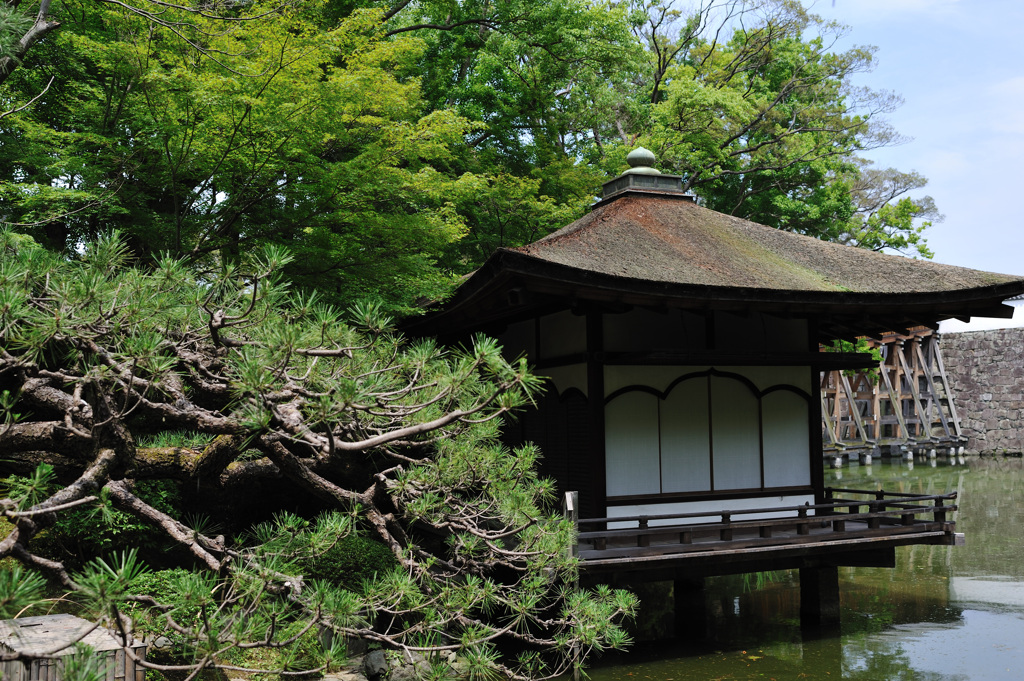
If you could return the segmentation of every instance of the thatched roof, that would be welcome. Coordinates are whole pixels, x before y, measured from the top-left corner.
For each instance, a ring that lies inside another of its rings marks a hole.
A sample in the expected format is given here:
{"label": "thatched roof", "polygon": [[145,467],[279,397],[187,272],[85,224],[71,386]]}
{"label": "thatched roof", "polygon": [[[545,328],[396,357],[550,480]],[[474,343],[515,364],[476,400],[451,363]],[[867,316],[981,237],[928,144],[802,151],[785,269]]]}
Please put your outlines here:
{"label": "thatched roof", "polygon": [[570,225],[530,245],[512,250],[533,258],[590,272],[653,282],[704,286],[756,288],[774,291],[812,291],[878,293],[942,292],[985,287],[1024,279],[853,248],[783,231],[707,209],[673,196],[633,194],[606,203]]}
{"label": "thatched roof", "polygon": [[442,333],[479,326],[490,320],[501,322],[542,309],[593,301],[604,303],[699,309],[759,310],[787,315],[815,317],[821,324],[821,337],[852,336],[921,325],[932,326],[945,317],[1008,316],[1013,310],[1000,302],[1024,291],[1024,277],[996,274],[859,249],[786,232],[703,208],[677,194],[628,190],[602,201],[587,215],[543,239],[518,249],[499,249],[439,310],[409,325],[417,333]]}

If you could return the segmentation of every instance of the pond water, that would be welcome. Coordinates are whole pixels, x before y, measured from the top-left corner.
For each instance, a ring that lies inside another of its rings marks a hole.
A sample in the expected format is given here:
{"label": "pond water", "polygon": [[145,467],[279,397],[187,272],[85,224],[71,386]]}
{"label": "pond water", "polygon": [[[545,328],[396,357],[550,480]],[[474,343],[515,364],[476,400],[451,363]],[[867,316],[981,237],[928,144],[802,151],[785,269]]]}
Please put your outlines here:
{"label": "pond water", "polygon": [[1024,678],[1024,462],[1020,458],[970,458],[951,461],[885,462],[826,471],[827,485],[860,489],[882,481],[885,490],[929,494],[958,490],[957,530],[966,534],[966,547],[914,546],[897,548],[897,568],[840,568],[842,623],[839,633],[810,635],[801,632],[799,625],[799,583],[796,571],[777,573],[759,586],[749,577],[722,577],[707,580],[709,638],[702,642],[678,641],[636,644],[628,654],[605,657],[588,670],[593,681],[785,680],[926,681],[1018,681]]}

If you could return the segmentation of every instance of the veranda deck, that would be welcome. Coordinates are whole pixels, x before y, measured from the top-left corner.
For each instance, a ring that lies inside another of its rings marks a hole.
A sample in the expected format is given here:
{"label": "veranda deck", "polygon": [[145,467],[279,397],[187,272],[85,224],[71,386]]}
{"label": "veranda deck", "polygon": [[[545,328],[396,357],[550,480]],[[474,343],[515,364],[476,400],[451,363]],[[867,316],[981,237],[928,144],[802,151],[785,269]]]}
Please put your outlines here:
{"label": "veranda deck", "polygon": [[[596,518],[578,520],[578,541],[573,553],[581,560],[581,572],[589,574],[674,568],[695,574],[722,574],[796,567],[816,561],[843,564],[885,564],[884,552],[905,544],[962,545],[964,535],[956,533],[950,514],[956,510],[956,493],[941,495],[909,495],[870,490],[829,489],[832,501],[825,504],[702,513]],[[866,563],[857,556],[874,556]],[[575,507],[573,500],[567,500],[567,508]]]}

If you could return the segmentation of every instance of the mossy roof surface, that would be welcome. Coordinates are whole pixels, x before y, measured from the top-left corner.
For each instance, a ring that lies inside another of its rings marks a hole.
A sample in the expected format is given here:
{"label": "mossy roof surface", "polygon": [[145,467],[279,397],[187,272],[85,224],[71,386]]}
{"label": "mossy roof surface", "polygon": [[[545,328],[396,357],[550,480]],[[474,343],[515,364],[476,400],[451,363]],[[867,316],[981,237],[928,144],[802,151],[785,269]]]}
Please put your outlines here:
{"label": "mossy roof surface", "polygon": [[957,291],[1023,281],[1022,277],[1003,275],[869,251],[783,231],[724,214],[672,197],[644,195],[621,197],[596,207],[592,212],[564,228],[532,244],[511,250],[537,259],[585,271],[643,281],[773,291],[801,291],[865,293],[930,293]]}

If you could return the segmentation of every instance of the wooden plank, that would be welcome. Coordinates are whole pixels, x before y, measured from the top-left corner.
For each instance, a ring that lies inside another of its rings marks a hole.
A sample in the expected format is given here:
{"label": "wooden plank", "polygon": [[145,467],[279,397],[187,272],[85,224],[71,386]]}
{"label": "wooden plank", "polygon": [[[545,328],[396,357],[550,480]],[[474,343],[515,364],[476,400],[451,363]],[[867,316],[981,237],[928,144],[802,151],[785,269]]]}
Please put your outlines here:
{"label": "wooden plank", "polygon": [[843,372],[837,372],[839,376],[842,387],[847,399],[848,409],[855,424],[860,437],[860,441],[866,444],[873,444],[867,436],[857,403],[849,382],[846,376]]}
{"label": "wooden plank", "polygon": [[851,532],[845,536],[838,536],[834,534],[818,535],[811,537],[794,537],[776,538],[772,541],[753,539],[733,542],[727,545],[712,543],[688,546],[681,550],[679,545],[656,545],[642,550],[629,548],[614,549],[584,561],[583,567],[592,561],[604,561],[622,559],[676,555],[682,558],[714,555],[733,556],[745,553],[755,553],[769,549],[802,547],[800,548],[834,548],[865,543],[882,544],[889,542],[899,542],[905,544],[909,540],[917,537],[930,539],[953,534],[943,528],[942,527],[904,527],[904,531],[872,530],[865,529]]}
{"label": "wooden plank", "polygon": [[[865,489],[829,487],[825,489],[832,494],[859,494],[872,497],[877,499],[890,498],[896,498],[904,500],[951,500],[957,498],[957,492],[950,492],[942,494],[917,494],[902,492],[889,492],[879,489]],[[845,505],[846,502],[842,502],[836,505]]]}
{"label": "wooden plank", "polygon": [[[843,533],[848,531],[847,523],[865,523],[868,530],[878,530],[884,532],[900,532],[902,527],[945,523],[945,513],[955,510],[955,506],[937,505],[925,506],[894,504],[894,508],[886,509],[881,502],[874,502],[873,506],[881,506],[881,510],[871,510],[867,512],[836,515],[711,524],[699,526],[688,526],[690,542],[675,542],[679,528],[667,527],[609,531],[605,533],[596,532],[582,539],[594,539],[593,548],[579,550],[579,556],[600,552],[630,551],[680,543],[691,544],[694,537],[698,539],[716,539],[720,545],[743,540],[735,538],[737,533],[757,533],[761,539],[775,538],[774,530],[794,532],[798,535],[808,536],[810,527],[831,524],[832,532]],[[608,546],[608,539],[619,539],[628,542],[631,546]],[[932,521],[916,517],[928,514],[935,515]],[[701,546],[716,542],[703,541]]]}
{"label": "wooden plank", "polygon": [[920,406],[915,406],[916,415],[920,422],[919,433],[923,432],[931,441],[932,435],[932,428],[931,403],[926,394],[922,391],[920,378],[923,372],[917,356],[916,349],[919,344],[919,338],[915,336],[911,340],[904,344],[904,357],[907,361],[913,378],[913,384],[917,389],[920,400]]}
{"label": "wooden plank", "polygon": [[824,390],[820,395],[821,407],[821,412],[826,424],[826,428],[825,430],[832,446],[838,446],[836,427],[835,423],[831,416],[827,407]]}
{"label": "wooden plank", "polygon": [[[915,408],[919,419],[923,418],[924,412],[919,393],[917,377],[914,373],[910,371],[905,355],[902,351],[902,346],[897,354],[904,372],[907,377],[907,383],[909,384]],[[924,435],[930,440],[932,436],[930,432],[930,427],[928,427],[928,433],[918,433],[919,436]]]}
{"label": "wooden plank", "polygon": [[897,355],[901,351],[897,344],[898,340],[890,344],[889,351],[891,356],[893,373],[892,377],[893,383],[896,388],[893,404],[894,413],[900,415],[900,423],[902,427],[902,437],[907,440],[911,440],[911,433],[906,421],[903,411],[902,399],[903,393],[901,377],[902,370]]}
{"label": "wooden plank", "polygon": [[946,437],[951,437],[951,432],[943,410],[940,397],[936,389],[931,364],[925,361],[925,357],[920,344],[916,344],[915,348],[918,359],[922,366],[931,397],[936,409],[943,430]]}
{"label": "wooden plank", "polygon": [[[890,498],[898,501],[892,502],[933,501],[952,500],[956,498],[956,493],[936,494],[910,494],[903,492],[887,492],[883,490],[868,490],[830,487],[825,490],[831,499],[836,494],[854,494],[863,495],[870,498],[866,500],[836,498],[834,502],[814,505],[808,504],[784,507],[766,507],[750,509],[711,511],[695,513],[678,513],[651,515],[642,515],[580,519],[580,525],[604,524],[611,522],[628,522],[639,521],[647,523],[656,521],[722,517],[726,516],[743,515],[770,513],[797,513],[799,517],[811,511],[832,511],[855,504],[864,505],[869,499],[880,500]],[[621,532],[636,531],[640,528],[621,528],[623,529],[582,532],[580,536]],[[777,520],[793,519],[793,516],[778,517],[736,522],[771,522]],[[667,525],[648,527],[644,529],[654,529],[672,527]]]}
{"label": "wooden plank", "polygon": [[592,563],[598,564],[616,561],[621,562],[633,560],[643,562],[655,558],[674,557],[685,558],[711,555],[723,557],[777,550],[783,550],[797,547],[812,548],[818,547],[832,549],[869,543],[882,544],[892,541],[905,542],[913,538],[935,538],[953,534],[935,526],[912,526],[907,528],[875,530],[864,529],[850,532],[845,537],[838,537],[833,533],[808,537],[776,537],[771,540],[764,540],[757,538],[738,540],[728,544],[710,543],[687,545],[670,544],[656,545],[642,549],[630,548],[611,549],[601,553],[581,552],[583,562],[581,567],[585,569]]}
{"label": "wooden plank", "polygon": [[[854,370],[873,366],[874,360],[870,353],[796,352],[750,352],[696,351],[686,351],[608,352],[604,353],[604,364],[608,366],[653,365],[708,366],[712,365],[751,366],[811,366],[819,370],[850,369]],[[537,362],[537,369],[580,363],[581,355],[575,354],[562,357],[547,358]]]}
{"label": "wooden plank", "polygon": [[[889,368],[884,359],[880,363],[880,373],[887,390],[892,408],[898,424],[897,428],[898,432],[895,435],[895,439],[909,439],[909,432],[902,413],[902,406],[900,398],[896,392],[890,379],[889,372]],[[898,371],[894,366],[893,368],[898,378]]]}
{"label": "wooden plank", "polygon": [[831,377],[835,383],[835,387],[830,387],[830,395],[832,396],[833,414],[833,418],[836,425],[837,440],[845,442],[846,438],[845,428],[843,422],[842,415],[841,400],[838,387],[838,382],[835,381],[836,372],[832,372]]}
{"label": "wooden plank", "polygon": [[938,339],[933,342],[933,350],[940,377],[947,400],[951,418],[956,435],[959,439],[963,437],[960,421],[956,410],[954,396],[950,388]]}
{"label": "wooden plank", "polygon": [[[136,666],[136,681],[145,681],[146,673],[146,668],[140,664]],[[144,660],[146,655],[146,648],[142,647],[138,652],[137,656],[140,661]]]}
{"label": "wooden plank", "polygon": [[[881,398],[878,380],[871,382],[872,399],[871,397],[873,424],[873,434],[876,442],[881,441],[882,436],[882,432],[880,420],[881,415],[880,411],[881,403]],[[866,373],[864,380],[867,381]]]}

